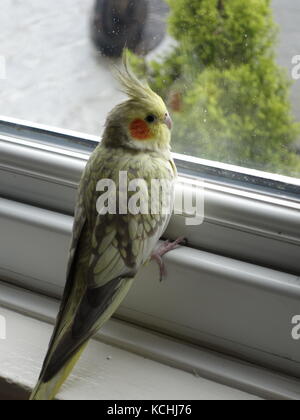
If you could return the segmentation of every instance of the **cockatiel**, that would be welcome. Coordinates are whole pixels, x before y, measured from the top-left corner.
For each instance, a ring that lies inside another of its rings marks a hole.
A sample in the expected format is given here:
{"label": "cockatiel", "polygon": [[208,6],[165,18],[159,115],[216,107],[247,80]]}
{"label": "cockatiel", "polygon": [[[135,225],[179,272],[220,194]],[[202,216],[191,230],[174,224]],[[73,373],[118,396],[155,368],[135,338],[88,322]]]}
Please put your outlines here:
{"label": "cockatiel", "polygon": [[[31,396],[31,400],[51,400],[55,397],[81,355],[89,340],[113,314],[128,292],[140,267],[148,261],[159,239],[165,230],[170,218],[172,203],[171,198],[169,212],[163,211],[162,206],[156,214],[131,214],[121,214],[117,207],[116,214],[102,214],[97,203],[101,194],[97,189],[98,182],[103,179],[109,179],[119,186],[119,174],[127,172],[129,181],[133,179],[141,179],[145,181],[149,192],[149,201],[156,198],[151,196],[151,180],[165,180],[171,197],[176,173],[176,168],[170,153],[170,146],[172,122],[163,100],[145,84],[139,81],[129,69],[125,58],[124,68],[118,75],[124,91],[130,97],[127,101],[115,107],[108,117],[102,140],[91,156],[81,179],[76,209],[65,291],[55,328],[43,366],[38,383]],[[118,204],[124,191],[120,193],[117,188],[116,200]],[[133,193],[128,192],[128,201]],[[167,251],[173,248],[167,245]]]}

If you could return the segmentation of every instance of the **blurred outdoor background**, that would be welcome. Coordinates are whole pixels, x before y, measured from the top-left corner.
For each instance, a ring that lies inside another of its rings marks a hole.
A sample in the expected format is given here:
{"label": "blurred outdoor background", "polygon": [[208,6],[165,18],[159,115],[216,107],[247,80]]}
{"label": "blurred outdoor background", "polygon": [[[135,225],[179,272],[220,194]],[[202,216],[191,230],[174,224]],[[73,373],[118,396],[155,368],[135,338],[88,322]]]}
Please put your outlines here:
{"label": "blurred outdoor background", "polygon": [[[169,104],[176,124],[173,150],[208,159],[300,177],[300,159],[297,151],[300,147],[300,128],[295,122],[300,122],[300,80],[292,80],[292,58],[300,54],[300,0],[201,0],[169,0],[171,16],[167,35],[147,58],[147,62],[131,57],[134,67],[149,78],[151,84]],[[91,39],[91,23],[95,16],[94,12],[95,0],[26,0],[0,0],[0,115],[96,135],[100,135],[108,111],[124,98],[111,74],[111,66],[119,59],[103,57]],[[149,0],[147,36],[151,37],[161,30],[166,8],[161,1]],[[278,43],[276,43],[273,21],[279,25]],[[271,55],[272,48],[276,53],[276,61]],[[268,13],[272,8],[273,16]],[[278,65],[284,68],[283,73]]]}

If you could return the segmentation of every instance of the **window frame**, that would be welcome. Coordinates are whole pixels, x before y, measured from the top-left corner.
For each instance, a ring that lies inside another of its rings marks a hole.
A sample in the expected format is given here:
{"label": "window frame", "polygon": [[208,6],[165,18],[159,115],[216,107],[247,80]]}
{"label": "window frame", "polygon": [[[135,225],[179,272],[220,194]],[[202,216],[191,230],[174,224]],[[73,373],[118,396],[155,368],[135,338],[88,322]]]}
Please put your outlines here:
{"label": "window frame", "polygon": [[[194,344],[204,346],[295,376],[300,377],[299,345],[290,339],[292,311],[296,309],[300,294],[299,264],[298,260],[300,241],[300,204],[295,195],[300,182],[275,175],[269,181],[278,187],[279,195],[262,185],[255,190],[241,184],[248,171],[240,168],[238,183],[229,181],[229,176],[222,176],[221,164],[215,163],[217,169],[213,179],[198,172],[199,168],[212,168],[213,163],[196,159],[191,168],[188,164],[195,159],[174,154],[180,175],[179,187],[188,179],[196,183],[205,181],[206,199],[206,225],[194,228],[188,234],[190,241],[189,246],[176,251],[167,257],[168,271],[174,275],[174,283],[171,278],[159,288],[153,279],[157,274],[153,267],[147,268],[141,274],[139,284],[116,315],[122,319]],[[77,185],[82,171],[95,144],[95,138],[4,118],[0,123],[0,173],[2,181],[0,185],[0,223],[6,231],[6,237],[0,243],[4,250],[0,264],[0,276],[4,281],[51,296],[60,296],[63,286]],[[206,293],[212,300],[201,315],[207,322],[193,325],[194,319],[186,318],[182,326],[177,316],[181,314],[183,319],[190,306],[197,312],[197,294]],[[182,270],[189,272],[189,277],[185,279],[186,301],[179,305],[177,314],[160,300],[158,296],[172,296],[173,305],[185,292],[176,273]],[[258,302],[256,312],[266,319],[260,324],[251,325],[252,318],[244,319],[244,324],[234,323],[232,316],[238,320],[250,310],[247,301],[250,289],[252,302]],[[173,216],[165,237],[174,238],[186,229],[181,216]],[[221,318],[213,333],[210,315],[211,308],[220,309]],[[252,336],[253,342],[248,342],[243,332],[243,328],[258,329]],[[268,317],[264,305],[275,314],[271,324],[274,331],[268,331]],[[223,301],[213,299],[220,287],[223,291],[223,300],[227,304],[221,308]],[[256,179],[268,179],[266,174],[254,172],[249,170]],[[286,347],[277,343],[277,335],[288,340]],[[224,164],[225,174],[234,173],[234,168]],[[150,294],[159,306],[148,307]],[[272,346],[262,337],[272,335]],[[234,308],[232,314],[226,313],[226,306]],[[52,246],[49,250],[46,244],[51,240]],[[232,297],[229,292],[233,283],[236,287],[232,288]],[[274,329],[280,324],[280,333]],[[261,302],[262,292],[266,301]],[[236,305],[240,301],[244,301],[244,305]],[[146,308],[146,312],[141,309],[140,304]],[[282,185],[288,186],[283,192]]]}
{"label": "window frame", "polygon": [[[275,197],[280,197],[289,200],[300,202],[300,179],[282,175],[270,173],[249,168],[228,164],[221,162],[208,160],[181,154],[173,153],[173,157],[180,174],[191,177],[200,177],[207,180],[211,180],[219,184],[232,186],[254,192],[260,192]],[[69,130],[56,128],[3,116],[0,115],[0,134],[18,138],[23,140],[36,141],[42,144],[51,146],[55,145],[59,147],[61,152],[64,149],[70,153],[70,151],[88,154],[92,152],[98,143],[101,137],[76,132]]]}
{"label": "window frame", "polygon": [[[240,181],[229,182],[229,178],[220,176],[216,179],[211,179],[201,173],[202,163],[213,164],[205,161],[199,164],[199,159],[174,154],[181,181],[188,179],[196,184],[200,181],[200,188],[205,188],[205,212],[206,224],[188,230],[186,234],[190,239],[190,247],[214,252],[220,255],[255,263],[295,275],[300,272],[300,262],[297,257],[300,240],[300,221],[299,217],[300,203],[293,195],[300,184],[300,180],[274,175],[270,182],[279,186],[271,195],[270,190],[253,189],[253,184],[244,186]],[[56,130],[36,124],[24,123],[10,119],[0,119],[0,173],[2,181],[0,185],[0,193],[2,197],[71,216],[73,216],[79,179],[90,154],[98,144],[99,139],[77,133]],[[174,238],[185,234],[184,218],[174,214],[165,237]],[[235,172],[237,177],[254,171],[241,168],[230,167],[230,170],[238,169],[242,172]],[[285,192],[282,197],[282,185],[287,185],[292,195]],[[260,173],[260,179],[267,178],[270,174]],[[195,160],[188,174],[189,162]],[[231,165],[216,164],[227,168]],[[200,164],[198,173],[196,167]],[[184,162],[185,169],[181,170]],[[277,190],[280,194],[273,194]]]}

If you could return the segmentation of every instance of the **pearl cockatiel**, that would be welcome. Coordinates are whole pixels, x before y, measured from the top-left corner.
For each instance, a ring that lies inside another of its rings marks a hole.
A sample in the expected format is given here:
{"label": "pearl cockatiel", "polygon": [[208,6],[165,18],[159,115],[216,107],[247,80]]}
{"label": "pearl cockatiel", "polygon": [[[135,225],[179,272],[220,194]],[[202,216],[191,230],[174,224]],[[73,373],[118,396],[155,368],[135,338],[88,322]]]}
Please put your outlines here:
{"label": "pearl cockatiel", "polygon": [[[167,227],[171,211],[154,214],[117,214],[102,215],[97,209],[97,201],[102,192],[97,191],[97,183],[102,179],[111,179],[118,186],[120,172],[127,172],[129,179],[144,179],[150,191],[151,180],[166,180],[171,190],[176,176],[176,168],[170,153],[171,126],[172,122],[163,100],[145,84],[140,82],[128,68],[125,59],[124,70],[117,73],[124,91],[130,97],[127,101],[115,107],[108,117],[102,141],[97,147],[91,156],[81,179],[76,209],[65,291],[55,328],[37,385],[31,396],[31,400],[49,400],[54,399],[60,388],[72,370],[90,339],[113,314],[128,292],[140,267],[148,261],[159,239]],[[128,192],[128,201],[134,192]],[[117,188],[117,203],[120,194]]]}

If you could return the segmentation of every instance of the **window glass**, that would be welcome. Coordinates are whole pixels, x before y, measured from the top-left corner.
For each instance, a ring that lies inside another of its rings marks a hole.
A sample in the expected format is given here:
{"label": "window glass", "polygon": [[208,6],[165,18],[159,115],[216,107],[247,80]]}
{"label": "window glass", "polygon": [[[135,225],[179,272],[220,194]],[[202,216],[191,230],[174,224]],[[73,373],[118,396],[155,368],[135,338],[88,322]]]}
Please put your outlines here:
{"label": "window glass", "polygon": [[53,0],[48,2],[37,0],[1,0],[0,11],[0,115],[98,135],[101,131],[108,111],[124,98],[111,74],[111,64],[117,61],[125,44],[132,50],[131,63],[137,73],[147,78],[152,87],[162,95],[169,105],[176,127],[173,133],[173,151],[206,159],[298,177],[300,173],[300,102],[299,98],[300,80],[300,0],[170,0],[166,3],[162,0]]}

